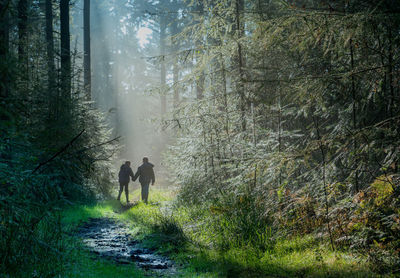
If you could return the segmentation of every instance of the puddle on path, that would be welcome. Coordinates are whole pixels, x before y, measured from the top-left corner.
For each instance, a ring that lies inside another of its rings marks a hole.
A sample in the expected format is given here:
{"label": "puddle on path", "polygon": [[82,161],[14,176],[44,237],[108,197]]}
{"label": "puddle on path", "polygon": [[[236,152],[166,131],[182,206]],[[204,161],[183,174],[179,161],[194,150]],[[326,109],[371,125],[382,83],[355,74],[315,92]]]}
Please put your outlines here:
{"label": "puddle on path", "polygon": [[176,270],[172,261],[162,256],[158,255],[153,251],[142,247],[140,243],[132,238],[127,227],[122,223],[120,223],[111,218],[91,218],[79,228],[78,235],[82,238],[85,245],[94,253],[101,257],[113,260],[117,263],[122,264],[127,264],[134,263],[140,268],[148,271],[147,274],[157,276],[172,276],[177,274]]}

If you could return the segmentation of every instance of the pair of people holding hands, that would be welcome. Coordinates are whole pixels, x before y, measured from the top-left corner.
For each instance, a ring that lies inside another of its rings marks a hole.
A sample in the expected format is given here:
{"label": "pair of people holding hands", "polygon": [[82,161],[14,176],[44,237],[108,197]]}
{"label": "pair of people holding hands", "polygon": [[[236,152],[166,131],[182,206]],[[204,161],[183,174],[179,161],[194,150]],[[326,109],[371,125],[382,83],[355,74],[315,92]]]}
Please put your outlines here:
{"label": "pair of people holding hands", "polygon": [[153,171],[154,164],[150,163],[148,158],[144,156],[142,165],[138,167],[136,174],[134,174],[130,166],[131,165],[130,161],[126,161],[120,168],[119,174],[119,178],[120,188],[117,200],[120,200],[121,195],[123,190],[125,189],[126,200],[129,204],[129,196],[128,185],[130,181],[130,176],[132,179],[132,181],[136,181],[138,177],[141,185],[141,194],[142,200],[147,204],[148,200],[149,188],[150,182],[153,186],[155,181],[154,169]]}

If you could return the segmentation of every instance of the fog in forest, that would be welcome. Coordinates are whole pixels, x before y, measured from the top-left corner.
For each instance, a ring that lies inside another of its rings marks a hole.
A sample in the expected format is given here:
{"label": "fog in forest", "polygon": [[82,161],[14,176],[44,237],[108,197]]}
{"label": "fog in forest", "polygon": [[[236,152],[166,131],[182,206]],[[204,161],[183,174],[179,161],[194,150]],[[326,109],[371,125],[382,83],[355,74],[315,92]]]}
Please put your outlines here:
{"label": "fog in forest", "polygon": [[[144,13],[135,9],[125,1],[92,1],[91,7],[92,81],[92,98],[95,107],[104,112],[114,136],[115,137],[121,136],[121,141],[122,148],[118,159],[115,163],[117,168],[123,160],[131,160],[134,169],[138,166],[143,156],[148,156],[158,169],[161,170],[161,154],[166,144],[160,126],[160,98],[158,93],[153,89],[160,84],[160,70],[157,46],[155,42],[158,38],[157,24],[151,18],[145,19],[140,18]],[[78,52],[83,53],[83,38],[82,19],[83,1],[77,1],[71,11],[73,19],[72,36],[76,43]],[[137,17],[132,16],[135,12]]]}

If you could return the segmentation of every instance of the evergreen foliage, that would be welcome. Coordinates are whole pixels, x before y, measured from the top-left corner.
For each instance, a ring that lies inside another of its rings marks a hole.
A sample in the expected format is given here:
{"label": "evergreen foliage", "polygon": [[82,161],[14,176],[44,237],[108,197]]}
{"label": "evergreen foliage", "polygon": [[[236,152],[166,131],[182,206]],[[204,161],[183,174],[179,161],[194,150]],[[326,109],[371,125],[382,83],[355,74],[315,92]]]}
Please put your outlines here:
{"label": "evergreen foliage", "polygon": [[[116,150],[115,141],[110,141],[110,131],[101,113],[96,110],[90,102],[86,102],[82,84],[81,67],[75,62],[79,58],[76,53],[71,60],[72,67],[62,74],[60,68],[49,74],[49,66],[60,63],[60,56],[48,64],[49,57],[47,45],[57,46],[60,38],[56,32],[52,44],[45,40],[54,36],[46,36],[44,16],[45,12],[38,2],[20,1],[17,7],[13,1],[1,1],[1,28],[6,30],[7,41],[1,41],[2,55],[0,60],[2,93],[0,100],[0,241],[0,276],[9,275],[16,277],[56,277],[63,269],[66,247],[65,236],[62,232],[60,209],[68,203],[78,201],[88,201],[98,197],[110,195],[111,167],[108,161]],[[73,76],[66,92],[62,76]],[[17,21],[2,16],[15,14],[18,10],[22,15]],[[20,33],[16,32],[15,26],[23,29]],[[60,54],[60,49],[50,49],[56,53]],[[56,78],[56,85],[50,78]],[[58,8],[55,2],[52,8]]]}
{"label": "evergreen foliage", "polygon": [[200,204],[210,209],[215,215],[214,223],[226,243],[230,239],[237,244],[266,244],[265,249],[278,237],[312,234],[321,239],[328,239],[332,248],[350,248],[368,256],[378,271],[397,271],[400,260],[399,253],[399,139],[400,108],[399,103],[399,57],[398,53],[400,24],[396,1],[377,2],[373,1],[217,1],[190,1],[187,10],[201,4],[203,8],[181,34],[183,40],[199,42],[190,53],[196,60],[191,74],[187,74],[182,82],[195,83],[202,71],[205,75],[204,99],[195,99],[194,95],[170,116],[171,122],[178,122],[176,142],[171,145],[167,156],[174,181],[181,186],[179,199],[185,204]]}
{"label": "evergreen foliage", "polygon": [[[268,251],[274,252],[303,239],[319,248],[326,243],[333,250],[348,250],[366,258],[377,273],[398,273],[400,262],[400,133],[400,17],[398,1],[345,0],[333,1],[298,0],[194,0],[144,1],[140,0],[92,2],[92,13],[96,23],[90,28],[90,10],[85,9],[85,56],[77,45],[71,45],[70,29],[79,13],[70,16],[71,0],[54,1],[0,0],[0,276],[33,277],[55,277],[63,273],[68,246],[61,228],[61,209],[72,202],[86,202],[110,196],[113,175],[110,161],[119,149],[117,134],[136,139],[126,143],[127,156],[134,156],[143,145],[158,154],[168,144],[165,161],[171,181],[179,187],[178,208],[200,222],[192,225],[192,235],[200,235],[201,228],[209,232],[213,248],[229,257],[229,250],[249,248],[260,263],[269,259]],[[162,215],[151,224],[153,230],[168,236],[164,239],[179,248],[190,239],[185,226],[171,215]],[[160,116],[161,131],[142,132],[143,119],[132,117],[142,113],[149,117]],[[136,32],[142,24],[154,32],[146,46],[140,49]],[[107,112],[107,116],[97,110],[95,106]],[[161,98],[156,106],[154,95]],[[316,249],[316,259],[323,255]],[[91,50],[90,43],[100,46]],[[147,210],[141,206],[135,213]],[[144,141],[139,147],[135,140]]]}

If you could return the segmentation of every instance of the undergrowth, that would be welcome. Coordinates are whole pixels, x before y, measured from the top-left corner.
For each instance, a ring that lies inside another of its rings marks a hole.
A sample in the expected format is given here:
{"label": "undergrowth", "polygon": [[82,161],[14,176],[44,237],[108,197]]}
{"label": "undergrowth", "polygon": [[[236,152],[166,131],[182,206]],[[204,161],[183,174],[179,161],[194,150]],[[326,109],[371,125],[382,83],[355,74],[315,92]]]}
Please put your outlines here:
{"label": "undergrowth", "polygon": [[[180,270],[180,276],[187,277],[384,277],[373,273],[366,259],[344,250],[332,251],[327,243],[311,235],[286,238],[278,238],[273,241],[267,241],[267,245],[262,248],[251,243],[239,243],[227,238],[222,238],[210,220],[215,212],[205,205],[187,207],[173,205],[174,193],[153,189],[150,193],[150,201],[148,205],[136,200],[134,206],[126,210],[118,201],[108,201],[94,206],[78,206],[64,213],[63,221],[65,225],[75,226],[91,217],[116,217],[128,225],[133,236],[142,242],[145,247],[153,249],[162,254],[167,255],[173,259]],[[70,269],[75,273],[73,277],[84,277],[79,268],[90,269],[104,273],[109,273],[114,266],[106,262],[97,262],[88,255],[76,251],[71,253],[74,258],[84,257],[79,263]],[[131,195],[131,200],[135,200],[135,196],[139,196],[139,191],[133,191]],[[116,277],[126,277],[117,272]],[[225,219],[225,225],[229,225],[229,220]],[[266,231],[268,237],[270,232]]]}

